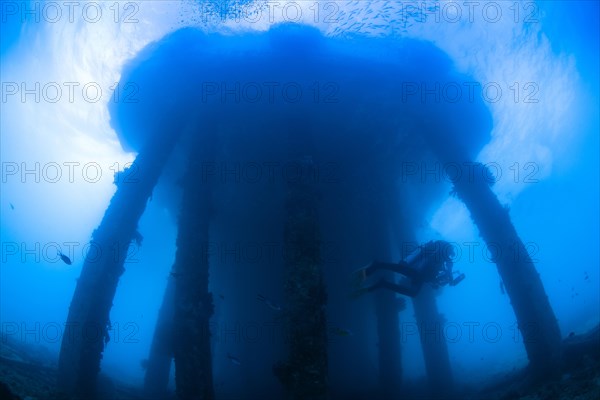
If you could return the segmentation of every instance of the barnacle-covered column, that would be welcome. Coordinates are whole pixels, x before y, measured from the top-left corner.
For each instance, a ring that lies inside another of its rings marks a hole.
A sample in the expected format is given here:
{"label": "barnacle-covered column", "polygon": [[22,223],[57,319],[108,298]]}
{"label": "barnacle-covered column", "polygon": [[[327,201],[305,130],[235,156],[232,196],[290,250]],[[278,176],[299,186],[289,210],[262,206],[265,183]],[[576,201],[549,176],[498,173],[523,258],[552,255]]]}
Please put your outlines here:
{"label": "barnacle-covered column", "polygon": [[[391,398],[399,396],[401,392],[402,374],[400,337],[399,326],[400,326],[399,313],[401,309],[402,302],[393,292],[385,290],[379,290],[375,295],[375,311],[377,319],[377,329],[379,369],[379,378],[381,394],[385,398]],[[392,273],[386,273],[381,276],[392,281],[395,279]]]}
{"label": "barnacle-covered column", "polygon": [[[377,327],[380,393],[379,398],[399,398],[401,394],[402,376],[400,330],[399,312],[404,308],[403,299],[397,296],[394,292],[387,290],[379,290],[374,293],[375,311],[377,322]],[[374,259],[391,260],[391,243],[390,236],[393,231],[389,221],[396,222],[395,214],[397,214],[395,208],[399,207],[397,196],[392,194],[396,187],[392,185],[384,185],[381,181],[377,195],[371,196],[372,201],[370,205],[372,218],[371,235],[371,247]],[[391,282],[396,281],[398,275],[388,271],[381,271],[381,277]]]}
{"label": "barnacle-covered column", "polygon": [[144,394],[146,398],[153,399],[163,399],[167,397],[167,389],[174,352],[173,327],[175,277],[170,276],[168,280],[161,307],[159,311],[158,317],[150,350],[144,381]]}
{"label": "barnacle-covered column", "polygon": [[415,318],[418,326],[421,344],[427,375],[429,394],[432,398],[442,398],[451,396],[453,389],[453,376],[450,363],[447,345],[445,338],[443,334],[444,330],[445,318],[438,312],[436,298],[438,291],[426,284],[421,289],[418,295],[412,300],[415,313]]}
{"label": "barnacle-covered column", "polygon": [[[274,368],[275,373],[285,387],[288,399],[297,400],[305,399],[318,400],[326,399],[328,395],[327,370],[328,366],[327,351],[326,302],[326,289],[324,283],[320,255],[320,241],[318,211],[318,201],[314,185],[309,178],[296,180],[287,183],[285,205],[287,214],[284,226],[284,243],[285,265],[287,275],[285,284],[287,337],[289,344],[289,357],[286,362],[277,364]],[[312,167],[305,159],[301,164],[306,172]]]}
{"label": "barnacle-covered column", "polygon": [[538,272],[526,248],[511,221],[508,210],[502,206],[490,186],[488,178],[493,175],[480,164],[474,164],[474,174],[455,180],[454,185],[457,196],[465,203],[474,221],[492,256],[511,302],[528,356],[533,378],[558,375],[561,353],[561,337],[559,327]]}
{"label": "barnacle-covered column", "polygon": [[[448,178],[452,181],[456,194],[464,203],[468,209],[472,219],[491,254],[511,301],[529,360],[532,377],[557,376],[559,372],[561,345],[561,336],[558,323],[535,265],[524,244],[512,223],[508,210],[502,205],[492,189],[492,173],[484,165],[473,162],[475,155],[469,148],[469,139],[479,132],[492,130],[491,119],[483,101],[483,96],[480,94],[460,102],[416,104],[414,110],[421,118],[420,129],[424,136],[428,145],[444,168],[448,167]],[[456,77],[450,77],[451,81],[456,82]]]}
{"label": "barnacle-covered column", "polygon": [[209,273],[208,253],[206,249],[209,238],[210,206],[210,191],[208,185],[199,178],[200,174],[201,156],[192,151],[189,157],[187,171],[182,181],[183,189],[182,201],[179,218],[176,259],[172,275],[175,279],[174,314],[174,352],[176,375],[176,390],[178,398],[208,400],[214,399],[214,395],[210,341],[209,321],[214,311],[213,295],[208,291]]}
{"label": "barnacle-covered column", "polygon": [[109,316],[119,279],[123,272],[129,246],[136,236],[138,221],[144,211],[149,198],[167,159],[179,136],[179,130],[173,134],[160,136],[156,135],[144,145],[130,168],[116,176],[117,189],[98,228],[93,232],[90,249],[86,257],[70,306],[60,352],[58,368],[58,389],[70,397],[90,399],[96,398],[96,381],[105,344],[109,341],[108,332],[110,328]]}

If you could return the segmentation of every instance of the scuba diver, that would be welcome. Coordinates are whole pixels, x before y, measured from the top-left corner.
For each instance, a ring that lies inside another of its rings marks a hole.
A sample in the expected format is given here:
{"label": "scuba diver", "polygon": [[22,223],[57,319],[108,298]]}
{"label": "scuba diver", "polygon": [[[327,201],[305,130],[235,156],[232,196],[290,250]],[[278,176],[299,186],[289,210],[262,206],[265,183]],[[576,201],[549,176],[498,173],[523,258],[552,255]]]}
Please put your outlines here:
{"label": "scuba diver", "polygon": [[[455,286],[466,277],[463,273],[455,272],[458,276],[454,277],[452,257],[454,257],[454,252],[450,243],[443,241],[431,241],[420,246],[404,260],[397,263],[373,262],[353,273],[354,278],[357,289],[354,294],[357,297],[380,288],[391,290],[397,293],[411,297],[416,297],[424,283],[429,283],[435,288],[447,285]],[[403,280],[408,282],[395,283],[382,278],[372,285],[364,287],[362,286],[366,279],[379,270],[387,270],[403,275]]]}

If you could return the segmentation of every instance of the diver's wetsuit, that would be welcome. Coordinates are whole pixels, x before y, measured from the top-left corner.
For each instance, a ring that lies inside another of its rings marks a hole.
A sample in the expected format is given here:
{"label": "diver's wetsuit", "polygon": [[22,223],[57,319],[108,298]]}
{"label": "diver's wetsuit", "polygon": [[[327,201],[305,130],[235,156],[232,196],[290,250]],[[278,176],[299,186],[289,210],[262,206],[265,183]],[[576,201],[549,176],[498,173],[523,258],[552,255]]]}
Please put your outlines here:
{"label": "diver's wetsuit", "polygon": [[428,282],[436,286],[442,286],[447,284],[454,285],[464,278],[464,274],[455,279],[452,278],[452,265],[451,257],[453,254],[451,247],[447,252],[441,251],[449,248],[441,246],[449,246],[449,242],[437,241],[435,242],[429,242],[420,247],[420,251],[415,257],[408,261],[401,261],[397,263],[374,262],[359,271],[362,276],[362,280],[379,270],[386,270],[398,273],[410,279],[409,285],[402,285],[388,281],[382,278],[374,284],[361,289],[359,293],[364,292],[369,292],[380,289],[387,289],[406,296],[415,297],[419,292],[424,283]]}

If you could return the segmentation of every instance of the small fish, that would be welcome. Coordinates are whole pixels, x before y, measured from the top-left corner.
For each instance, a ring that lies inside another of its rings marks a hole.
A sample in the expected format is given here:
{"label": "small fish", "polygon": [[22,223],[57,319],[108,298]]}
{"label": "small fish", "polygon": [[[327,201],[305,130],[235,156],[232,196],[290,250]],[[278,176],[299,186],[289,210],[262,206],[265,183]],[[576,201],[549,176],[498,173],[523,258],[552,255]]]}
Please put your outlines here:
{"label": "small fish", "polygon": [[584,275],[584,280],[587,280],[585,281],[589,280],[589,276],[587,272],[584,272],[585,276]]}
{"label": "small fish", "polygon": [[11,203],[9,203],[11,210],[14,210],[14,205]]}
{"label": "small fish", "polygon": [[333,327],[332,333],[338,336],[344,337],[353,336],[353,332],[348,329],[343,328],[339,327],[335,327],[334,329]]}
{"label": "small fish", "polygon": [[223,294],[219,294],[219,298],[222,300],[225,300],[225,296]]}
{"label": "small fish", "polygon": [[63,254],[62,252],[58,251],[57,255],[61,258],[62,261],[68,265],[72,265],[72,263],[69,257]]}
{"label": "small fish", "polygon": [[258,300],[264,303],[270,308],[275,311],[281,311],[282,309],[282,307],[278,304],[260,294],[257,295],[257,300]]}
{"label": "small fish", "polygon": [[504,285],[502,281],[501,280],[499,284],[501,293],[502,294],[504,295],[505,293],[505,289]]}
{"label": "small fish", "polygon": [[228,353],[227,356],[231,363],[235,365],[241,365],[241,363],[240,359]]}
{"label": "small fish", "polygon": [[568,336],[570,338],[571,338],[576,335],[575,334],[574,332],[570,332]]}
{"label": "small fish", "polygon": [[147,359],[143,359],[141,360],[140,361],[140,366],[142,370],[146,370],[148,366],[149,362],[149,360]]}

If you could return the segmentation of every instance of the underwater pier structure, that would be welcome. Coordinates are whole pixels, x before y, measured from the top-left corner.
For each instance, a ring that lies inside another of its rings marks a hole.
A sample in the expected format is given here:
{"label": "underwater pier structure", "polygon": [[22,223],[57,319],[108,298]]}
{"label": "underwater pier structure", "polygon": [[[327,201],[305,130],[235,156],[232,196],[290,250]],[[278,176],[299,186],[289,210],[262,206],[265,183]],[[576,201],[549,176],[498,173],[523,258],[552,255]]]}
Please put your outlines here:
{"label": "underwater pier structure", "polygon": [[[203,250],[209,242],[209,234],[211,202],[211,194],[209,185],[199,185],[196,178],[200,169],[199,151],[192,147],[189,156],[187,170],[182,182],[183,190],[182,202],[178,224],[177,247],[175,265],[171,275],[175,278],[173,335],[176,385],[177,397],[184,399],[193,399],[197,398],[210,400],[214,399],[214,395],[209,321],[214,312],[213,295],[208,291],[209,275],[209,265],[208,252]],[[207,151],[206,145],[202,151]],[[198,141],[204,144],[207,141]]]}
{"label": "underwater pier structure", "polygon": [[413,304],[417,325],[420,327],[419,334],[427,374],[429,394],[433,398],[441,398],[452,395],[454,391],[453,376],[446,342],[442,335],[443,328],[445,323],[444,317],[438,312],[436,300],[437,295],[436,290],[426,284],[413,300]]}
{"label": "underwater pier structure", "polygon": [[[326,38],[313,28],[284,24],[264,33],[249,34],[239,38],[215,35],[210,36],[193,29],[182,29],[147,47],[125,67],[122,79],[140,86],[140,102],[110,104],[113,125],[125,149],[138,152],[134,165],[139,171],[137,182],[121,182],[92,240],[102,249],[118,247],[118,257],[87,257],[71,303],[66,325],[74,328],[63,338],[59,364],[58,386],[71,398],[94,399],[105,337],[87,341],[83,327],[92,326],[107,330],[110,311],[129,245],[136,235],[138,221],[155,186],[174,158],[188,159],[181,181],[182,199],[179,211],[176,257],[151,353],[162,359],[149,360],[159,369],[148,368],[146,389],[154,380],[159,388],[164,385],[170,345],[159,343],[161,336],[172,342],[177,396],[182,399],[214,399],[215,395],[209,322],[215,311],[209,287],[210,258],[203,248],[211,239],[212,207],[225,207],[224,191],[209,185],[197,175],[203,160],[212,160],[228,146],[252,159],[267,159],[304,165],[330,163],[337,166],[338,181],[322,182],[285,181],[278,188],[283,211],[272,223],[281,227],[283,248],[291,256],[284,260],[286,308],[287,358],[274,366],[273,373],[283,385],[287,399],[328,399],[332,392],[327,323],[332,312],[352,316],[340,300],[330,307],[331,299],[344,295],[345,279],[356,265],[338,265],[334,271],[321,262],[322,242],[354,225],[352,221],[335,221],[336,214],[348,219],[364,210],[353,210],[346,204],[370,205],[369,233],[339,252],[352,262],[355,255],[371,260],[391,255],[392,241],[409,237],[429,204],[444,197],[447,187],[399,181],[401,162],[412,161],[471,162],[489,139],[492,118],[482,101],[426,104],[418,99],[405,100],[400,95],[403,82],[468,80],[454,73],[447,57],[431,44],[405,39],[394,43],[373,38],[340,39]],[[539,276],[503,207],[486,181],[453,181],[457,196],[464,201],[485,242],[500,247],[494,258],[514,308],[534,377],[556,373],[560,359],[560,332]],[[380,293],[368,312],[377,316],[372,328],[379,344],[379,377],[382,393],[402,397],[399,326],[399,303],[394,295]],[[334,102],[307,95],[294,101],[273,101],[266,95],[249,104],[206,91],[206,82],[271,82],[275,80],[311,89],[316,81],[333,83],[337,94]],[[446,389],[453,383],[445,343],[432,347],[423,345],[429,378]],[[433,293],[415,301],[418,318],[440,322]],[[359,198],[358,190],[371,185],[370,198]],[[517,247],[523,257],[515,261],[507,249]],[[411,219],[398,217],[394,208],[402,208]],[[406,200],[398,195],[409,192],[418,200]],[[326,200],[338,202],[339,206],[324,208]],[[172,332],[165,330],[165,322],[172,318]],[[230,190],[228,196],[238,197],[244,194]],[[470,120],[467,131],[460,121]],[[172,317],[168,310],[172,295]],[[220,228],[235,230],[235,225]]]}
{"label": "underwater pier structure", "polygon": [[159,311],[148,359],[146,373],[144,377],[144,395],[149,399],[162,399],[168,396],[168,386],[172,362],[174,355],[174,336],[173,332],[175,299],[175,278],[172,276],[168,278],[167,285]]}
{"label": "underwater pier structure", "polygon": [[[378,398],[400,398],[402,394],[402,357],[400,323],[400,312],[406,308],[406,300],[392,291],[380,290],[372,294],[376,320],[378,368],[379,374],[379,389]],[[370,177],[373,183],[372,190],[376,195],[366,199],[364,212],[368,214],[371,220],[370,226],[364,226],[372,238],[366,245],[374,259],[381,260],[393,260],[393,243],[404,238],[393,237],[392,233],[396,227],[393,225],[403,223],[393,217],[395,209],[404,206],[394,186],[387,181],[388,175],[374,174]],[[381,157],[375,164],[374,170],[382,171],[389,170],[393,171],[394,157]],[[398,278],[394,273],[387,271],[382,271],[381,277],[393,282]]]}
{"label": "underwater pier structure", "polygon": [[287,308],[284,324],[289,344],[289,356],[287,360],[274,366],[274,372],[283,385],[288,399],[308,399],[323,400],[328,399],[328,385],[327,326],[326,311],[327,295],[323,277],[320,255],[320,238],[318,214],[318,203],[314,189],[310,183],[302,182],[289,183],[285,204],[287,215],[284,230],[284,247],[286,276],[285,289]]}
{"label": "underwater pier structure", "polygon": [[96,381],[104,348],[109,341],[108,332],[111,328],[109,315],[120,277],[124,271],[124,265],[130,244],[136,236],[138,222],[167,159],[178,138],[177,130],[170,135],[154,135],[141,150],[130,168],[143,171],[135,182],[120,182],[99,226],[93,233],[91,243],[96,251],[90,251],[86,257],[70,306],[66,323],[66,331],[63,337],[58,365],[58,386],[61,391],[76,398],[94,398],[96,391]]}
{"label": "underwater pier structure", "polygon": [[560,329],[539,275],[529,254],[512,223],[507,209],[502,206],[480,174],[472,184],[455,184],[457,194],[467,205],[474,221],[492,253],[492,259],[498,267],[498,271],[512,304],[530,363],[530,369],[533,379],[559,376],[562,347]]}
{"label": "underwater pier structure", "polygon": [[529,368],[530,377],[534,380],[559,376],[562,351],[560,329],[539,275],[529,253],[511,221],[508,209],[502,205],[492,190],[493,183],[487,177],[493,176],[483,164],[476,162],[461,148],[453,144],[442,146],[443,138],[458,134],[434,121],[424,130],[428,142],[440,161],[458,163],[470,166],[469,174],[453,180],[453,189],[457,197],[463,201],[469,211],[473,221],[491,253],[491,259],[495,263],[510,300],[530,363]]}

